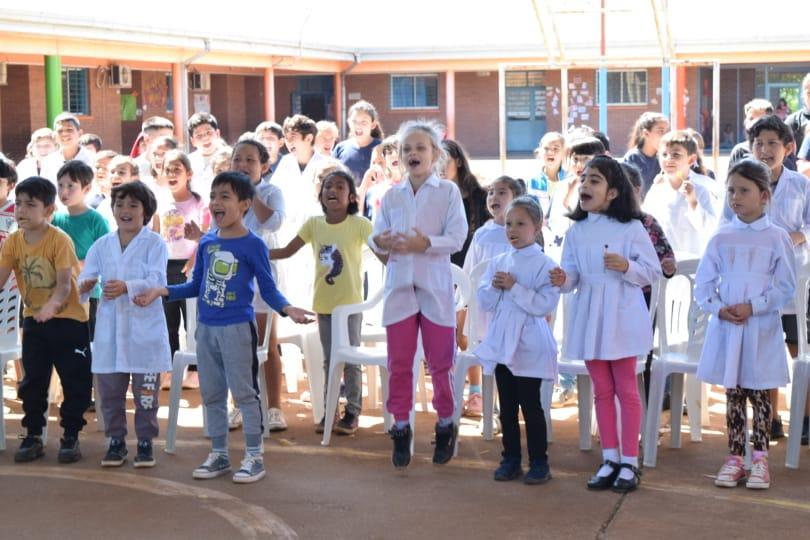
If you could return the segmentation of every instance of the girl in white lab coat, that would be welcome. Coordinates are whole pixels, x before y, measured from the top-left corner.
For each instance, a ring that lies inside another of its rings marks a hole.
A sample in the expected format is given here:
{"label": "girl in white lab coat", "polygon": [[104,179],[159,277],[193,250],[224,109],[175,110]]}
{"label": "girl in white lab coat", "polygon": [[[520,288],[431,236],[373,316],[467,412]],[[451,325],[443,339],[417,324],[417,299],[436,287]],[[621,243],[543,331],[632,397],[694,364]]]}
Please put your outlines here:
{"label": "girl in white lab coat", "polygon": [[391,435],[394,442],[392,461],[396,468],[406,467],[410,461],[410,443],[412,436],[409,420],[413,396],[412,384],[414,357],[417,347],[417,337],[420,332],[434,388],[433,405],[439,415],[433,461],[441,465],[452,459],[458,427],[452,422],[455,405],[450,377],[455,355],[455,333],[456,317],[450,255],[460,250],[467,236],[468,226],[459,189],[453,182],[439,179],[435,173],[435,166],[442,153],[439,131],[434,124],[423,121],[410,121],[399,129],[400,162],[406,166],[407,176],[403,181],[385,193],[368,243],[375,252],[388,257],[384,293],[383,324],[386,328],[388,347],[389,395],[387,407],[396,420]]}
{"label": "girl in white lab coat", "polygon": [[100,238],[89,248],[79,280],[81,293],[86,297],[100,279],[103,286],[103,295],[99,303],[91,371],[97,375],[101,407],[105,425],[105,434],[110,440],[109,450],[102,461],[102,466],[121,466],[126,460],[126,393],[131,381],[135,404],[135,429],[138,441],[134,467],[152,467],[155,463],[151,441],[158,433],[158,409],[159,373],[171,370],[171,357],[164,311],[161,303],[153,303],[145,307],[136,306],[131,299],[150,288],[166,286],[167,247],[161,237],[147,226],[156,210],[155,196],[144,183],[136,181],[113,188],[111,196],[113,211],[118,229]]}
{"label": "girl in white lab coat", "polygon": [[493,477],[499,481],[512,480],[522,475],[520,433],[518,409],[522,410],[526,426],[527,447],[529,455],[529,472],[522,478],[525,484],[539,484],[551,479],[547,456],[546,421],[540,402],[540,389],[543,378],[550,385],[557,377],[557,347],[546,317],[556,309],[560,292],[551,282],[550,272],[557,264],[542,251],[543,211],[531,197],[519,197],[512,202],[506,214],[506,236],[510,244],[510,250],[492,259],[478,287],[478,297],[481,309],[493,314],[486,336],[473,353],[482,361],[486,373],[495,373],[499,393],[501,426],[503,437],[503,458]]}
{"label": "girl in white lab coat", "polygon": [[697,269],[694,296],[702,310],[711,314],[697,374],[705,382],[726,386],[727,406],[726,417],[730,452],[715,479],[715,486],[734,487],[747,478],[742,464],[746,445],[746,399],[751,401],[753,412],[753,464],[746,482],[748,489],[767,489],[770,484],[768,452],[772,408],[768,389],[781,387],[790,382],[780,319],[780,309],[790,305],[796,288],[795,258],[790,237],[786,231],[772,222],[765,209],[771,198],[770,173],[765,165],[753,160],[743,160],[729,170],[727,183],[729,207],[736,213],[731,222],[721,226],[710,240]]}
{"label": "girl in white lab coat", "polygon": [[[662,277],[661,266],[649,236],[640,221],[640,213],[633,188],[617,161],[607,156],[597,156],[587,163],[582,175],[577,208],[569,216],[575,222],[565,236],[561,267],[552,271],[552,281],[566,292],[575,291],[571,304],[572,313],[567,317],[563,351],[564,358],[583,359],[593,382],[596,413],[605,462],[587,484],[589,489],[612,489],[618,492],[633,491],[639,484],[638,456],[641,421],[641,407],[636,378],[637,357],[646,357],[652,347],[652,326],[642,289]],[[620,404],[622,433],[620,447],[615,400],[617,396]]]}

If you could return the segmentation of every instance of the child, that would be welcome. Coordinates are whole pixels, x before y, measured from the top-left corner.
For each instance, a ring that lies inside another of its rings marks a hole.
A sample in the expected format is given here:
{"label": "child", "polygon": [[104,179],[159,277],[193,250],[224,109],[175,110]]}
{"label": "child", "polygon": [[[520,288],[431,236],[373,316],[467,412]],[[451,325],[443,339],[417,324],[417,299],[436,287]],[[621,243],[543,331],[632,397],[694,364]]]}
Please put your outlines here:
{"label": "child", "polygon": [[165,137],[173,138],[174,134],[174,125],[172,121],[166,118],[158,116],[152,116],[143,121],[141,133],[143,137],[144,152],[137,157],[135,161],[139,169],[139,178],[145,182],[148,177],[157,178],[153,173],[154,166],[153,155],[157,141]]}
{"label": "child", "polygon": [[433,405],[438,414],[433,462],[439,464],[447,463],[452,457],[458,430],[453,421],[454,403],[450,379],[455,352],[454,330],[456,318],[449,256],[461,248],[467,235],[467,222],[459,189],[452,182],[441,180],[435,175],[435,167],[442,155],[440,132],[434,124],[423,121],[408,121],[399,128],[400,160],[406,164],[407,178],[384,195],[369,243],[373,250],[388,257],[384,296],[383,319],[388,341],[389,396],[387,406],[396,421],[390,432],[394,444],[392,460],[395,467],[402,468],[409,464],[412,433],[408,418],[412,407],[413,370],[417,336],[420,330],[434,388]]}
{"label": "child", "polygon": [[[358,189],[358,195],[361,206],[360,210],[363,215],[368,217],[373,221],[380,206],[383,195],[393,186],[399,183],[402,179],[402,169],[399,162],[399,144],[395,135],[386,138],[372,151],[372,165],[367,171]],[[374,156],[374,152],[379,152],[379,163]]]}
{"label": "child", "polygon": [[624,161],[637,167],[641,172],[644,185],[642,192],[644,197],[661,169],[658,155],[661,138],[669,131],[669,122],[664,114],[653,112],[644,112],[637,120],[633,128],[628,145],[630,149],[624,156]]}
{"label": "child", "polygon": [[744,106],[744,127],[746,134],[746,139],[734,146],[729,155],[729,168],[734,166],[738,162],[751,156],[751,151],[750,144],[748,140],[748,132],[755,122],[764,116],[773,114],[773,107],[770,101],[760,98],[755,98],[748,102]]}
{"label": "child", "polygon": [[316,151],[327,157],[331,157],[334,148],[336,143],[339,138],[339,131],[337,126],[334,122],[323,120],[316,123],[317,129],[318,130],[315,141],[315,145]]}
{"label": "child", "polygon": [[246,454],[240,468],[232,477],[235,483],[253,483],[266,476],[262,455],[263,414],[258,394],[257,336],[252,305],[254,278],[258,280],[260,292],[269,306],[299,323],[311,322],[311,312],[290,305],[276,288],[270,270],[268,251],[262,240],[245,227],[242,218],[251,206],[255,191],[250,179],[241,173],[228,172],[216,176],[211,185],[210,210],[217,228],[216,234],[206,235],[201,239],[191,281],[184,284],[150,289],[136,298],[135,303],[144,307],[160,296],[168,296],[170,300],[196,296],[198,300],[197,355],[202,395],[208,421],[208,429],[212,442],[212,450],[205,462],[193,471],[195,479],[210,479],[226,474],[231,468],[228,452],[227,396],[229,389],[242,412],[246,447]]}
{"label": "child", "polygon": [[226,144],[221,139],[217,120],[212,114],[205,112],[200,112],[192,115],[188,121],[188,132],[191,142],[196,150],[188,156],[194,172],[192,183],[193,190],[201,195],[207,205],[211,184],[214,177],[211,165],[211,157]]}
{"label": "child", "polygon": [[111,159],[108,165],[108,171],[111,189],[124,183],[134,181],[139,179],[139,170],[133,158],[123,155],[118,155]]}
{"label": "child", "polygon": [[57,137],[54,131],[47,127],[38,129],[32,133],[29,145],[29,156],[17,164],[18,178],[26,179],[31,176],[39,176],[44,162],[45,158],[56,151],[58,147]]}
{"label": "child", "polygon": [[[591,160],[583,173],[579,204],[570,216],[575,222],[566,236],[561,267],[552,271],[552,283],[566,293],[576,290],[566,324],[563,357],[584,359],[593,384],[597,421],[603,449],[604,463],[587,484],[589,489],[602,490],[611,488],[622,493],[635,490],[640,482],[638,459],[641,407],[636,380],[636,364],[639,356],[646,356],[652,348],[652,324],[641,288],[661,278],[661,266],[649,237],[639,221],[639,210],[630,184],[617,161],[606,156],[597,156]],[[622,432],[620,448],[616,414],[616,396],[620,403]]]}
{"label": "child", "polygon": [[498,481],[512,480],[522,475],[520,434],[518,407],[523,411],[529,457],[529,472],[522,478],[525,484],[541,484],[552,478],[548,464],[546,422],[540,402],[541,380],[553,381],[557,375],[557,346],[546,318],[555,311],[561,293],[550,281],[551,270],[557,265],[542,252],[542,210],[531,197],[520,197],[511,202],[506,215],[506,232],[511,248],[490,261],[477,291],[482,310],[492,313],[492,319],[483,342],[475,349],[475,354],[483,361],[485,373],[495,373],[499,396],[501,428],[503,436],[503,458],[493,477]]}
{"label": "child", "polygon": [[[110,227],[102,215],[85,204],[86,196],[90,189],[93,178],[93,171],[89,166],[78,160],[72,160],[65,163],[57,173],[59,199],[66,208],[65,212],[58,212],[53,216],[52,224],[65,232],[72,240],[76,255],[82,266],[88,251],[95,242],[110,231]],[[97,286],[89,297],[89,317],[90,339],[93,342],[97,308],[101,290]]]}
{"label": "child", "polygon": [[263,180],[269,181],[278,166],[282,155],[281,151],[284,144],[284,136],[282,127],[275,122],[270,121],[266,121],[259,124],[255,131],[255,135],[258,141],[264,145],[269,154],[269,166],[268,170],[263,177]]}
{"label": "child", "polygon": [[689,252],[698,258],[703,252],[708,236],[715,228],[717,221],[717,212],[711,192],[706,188],[706,182],[715,183],[710,179],[698,175],[690,170],[697,158],[697,143],[686,131],[674,131],[661,138],[659,151],[662,175],[648,190],[643,206],[644,211],[654,216],[658,221],[675,251]]}
{"label": "child", "polygon": [[59,150],[48,155],[43,161],[40,175],[50,180],[56,187],[57,173],[66,160],[79,160],[88,165],[93,165],[93,156],[78,143],[82,133],[81,126],[78,118],[71,113],[63,112],[54,119],[54,130],[58,136]]}
{"label": "child", "polygon": [[717,475],[714,485],[733,488],[746,477],[743,465],[746,441],[746,400],[750,400],[753,410],[753,464],[745,486],[754,489],[767,489],[770,485],[768,461],[769,432],[772,408],[768,390],[789,383],[787,359],[779,326],[779,310],[791,303],[796,288],[796,272],[791,239],[785,230],[771,223],[765,209],[770,199],[770,175],[766,166],[752,160],[743,160],[730,169],[727,183],[729,201],[736,216],[732,222],[722,225],[710,240],[697,269],[694,294],[701,309],[711,315],[697,372],[697,377],[708,383],[726,386],[727,408],[726,416],[730,453]]}
{"label": "child", "polygon": [[173,136],[159,136],[151,142],[151,150],[145,155],[148,157],[147,162],[146,173],[143,166],[140,169],[139,179],[152,189],[159,185],[161,178],[165,155],[168,151],[178,149],[178,142]]}
{"label": "child", "polygon": [[105,219],[109,225],[115,223],[110,200],[110,193],[111,187],[109,175],[109,162],[118,155],[115,151],[103,150],[96,154],[93,165],[94,177],[91,189],[86,198],[86,202],[88,206],[98,211]]}
{"label": "child", "polygon": [[16,185],[15,215],[20,229],[8,237],[0,252],[0,284],[5,284],[13,269],[24,305],[22,329],[22,362],[25,375],[18,389],[24,412],[22,424],[28,431],[15,455],[15,462],[29,462],[44,456],[42,433],[48,408],[48,388],[54,366],[59,374],[64,397],[60,410],[61,424],[64,430],[58,454],[59,463],[71,463],[81,459],[78,436],[85,423],[83,415],[90,404],[92,380],[87,306],[80,303],[76,281],[79,271],[79,263],[68,235],[49,224],[56,197],[56,190],[52,182],[42,177],[31,177]]}
{"label": "child", "polygon": [[4,157],[0,157],[0,247],[4,243],[7,237],[17,229],[17,225],[14,214],[15,207],[14,202],[9,197],[15,186],[18,178],[17,172],[12,161]]}
{"label": "child", "polygon": [[103,144],[102,140],[98,135],[91,133],[84,133],[79,139],[79,145],[89,153],[92,158],[95,154],[102,150]]}
{"label": "child", "polygon": [[144,183],[138,181],[120,185],[111,191],[117,230],[104,236],[89,248],[83,271],[79,276],[80,292],[85,296],[96,287],[99,279],[103,282],[103,296],[99,305],[98,328],[94,344],[93,373],[97,375],[97,386],[109,449],[100,464],[105,467],[121,466],[127,460],[126,437],[126,394],[131,381],[135,411],[135,429],[138,441],[134,466],[138,468],[155,466],[152,441],[158,434],[158,403],[159,373],[171,370],[171,357],[164,313],[159,304],[154,303],[144,307],[133,306],[132,301],[137,295],[152,287],[166,286],[167,249],[161,237],[148,228],[157,205],[154,195]]}
{"label": "child", "polygon": [[364,100],[356,101],[348,110],[348,119],[351,137],[337,144],[332,153],[333,157],[348,167],[354,177],[356,186],[360,184],[371,162],[371,150],[379,144],[384,136],[379,121],[377,110],[372,104]]}
{"label": "child", "polygon": [[[364,217],[357,215],[359,210],[354,179],[348,170],[341,169],[330,172],[322,181],[319,196],[324,215],[310,217],[293,240],[283,248],[270,251],[272,259],[286,258],[297,252],[307,243],[311,243],[313,254],[316,260],[314,286],[313,309],[318,315],[318,327],[324,355],[325,382],[328,380],[331,346],[331,312],[339,305],[359,303],[363,301],[362,249],[372,230],[371,223]],[[356,432],[361,411],[362,389],[362,372],[359,365],[346,364],[344,368],[344,380],[347,403],[344,413],[333,429],[338,433],[349,434]],[[356,314],[349,317],[350,343],[356,346],[360,344],[362,314]],[[322,418],[316,431],[323,434],[325,418]]]}
{"label": "child", "polygon": [[565,156],[565,138],[561,133],[552,131],[546,133],[540,140],[535,153],[536,158],[541,162],[541,169],[538,175],[531,179],[527,188],[528,194],[538,200],[545,216],[548,215],[551,197],[555,189],[566,176],[566,172],[562,167],[562,163]]}
{"label": "child", "polygon": [[[525,194],[525,188],[522,182],[507,176],[500,176],[488,186],[487,209],[492,218],[476,231],[466,255],[463,268],[469,276],[477,265],[509,250],[510,244],[504,227],[506,211],[512,201]],[[465,416],[481,416],[483,409],[480,366],[471,366],[467,373],[469,384],[469,395],[462,408]],[[456,340],[461,349],[467,350],[467,338],[464,334],[466,311],[464,316],[457,321]],[[480,312],[477,320],[470,323],[477,325],[478,336],[485,336],[487,328],[488,314]]]}

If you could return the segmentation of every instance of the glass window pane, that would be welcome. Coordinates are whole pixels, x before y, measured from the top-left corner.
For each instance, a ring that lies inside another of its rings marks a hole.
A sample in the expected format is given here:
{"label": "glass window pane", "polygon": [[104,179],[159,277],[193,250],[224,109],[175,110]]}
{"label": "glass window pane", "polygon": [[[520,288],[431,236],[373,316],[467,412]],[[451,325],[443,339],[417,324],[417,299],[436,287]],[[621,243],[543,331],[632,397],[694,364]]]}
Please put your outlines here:
{"label": "glass window pane", "polygon": [[414,105],[413,99],[414,93],[414,77],[392,77],[392,108],[398,108],[413,107]]}
{"label": "glass window pane", "polygon": [[608,72],[607,77],[607,103],[621,103],[621,98],[622,94],[621,89],[622,81],[621,72]]}
{"label": "glass window pane", "polygon": [[533,71],[528,73],[528,86],[536,87],[543,86],[544,82],[544,72],[540,71]]}

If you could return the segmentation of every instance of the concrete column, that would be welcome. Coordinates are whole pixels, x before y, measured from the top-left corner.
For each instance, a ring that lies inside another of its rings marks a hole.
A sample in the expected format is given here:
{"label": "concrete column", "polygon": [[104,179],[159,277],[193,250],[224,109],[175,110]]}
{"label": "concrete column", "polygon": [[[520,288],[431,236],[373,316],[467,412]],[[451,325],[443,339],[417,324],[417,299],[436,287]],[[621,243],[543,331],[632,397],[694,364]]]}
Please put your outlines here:
{"label": "concrete column", "polygon": [[183,94],[184,83],[184,79],[187,75],[182,63],[174,63],[172,66],[172,87],[171,89],[173,101],[173,119],[175,136],[182,149],[187,138],[185,126],[187,118],[184,112],[187,108],[187,95]]}
{"label": "concrete column", "polygon": [[274,80],[274,68],[268,66],[264,71],[263,83],[264,87],[264,120],[270,120],[275,121],[275,103]]}
{"label": "concrete column", "polygon": [[599,130],[603,133],[608,134],[608,80],[606,67],[600,67],[598,71],[598,80],[599,112]]}
{"label": "concrete column", "polygon": [[456,136],[455,122],[456,120],[455,97],[455,71],[446,71],[446,78],[445,88],[446,100],[446,132],[447,138],[455,140]]}
{"label": "concrete column", "polygon": [[498,76],[498,97],[499,119],[499,157],[501,174],[505,174],[506,158],[506,110],[505,112],[506,99],[505,66],[499,65]]}
{"label": "concrete column", "polygon": [[675,123],[672,127],[672,129],[684,129],[686,126],[685,99],[686,93],[686,67],[682,66],[678,66],[676,69],[676,87],[675,98],[673,101]]}
{"label": "concrete column", "polygon": [[46,104],[46,118],[48,127],[53,127],[54,120],[63,110],[62,79],[61,57],[57,56],[45,56],[44,61]]}
{"label": "concrete column", "polygon": [[670,67],[668,63],[665,63],[661,69],[661,113],[668,118],[670,117],[670,95],[671,91],[670,84]]}
{"label": "concrete column", "polygon": [[568,76],[568,67],[562,67],[560,71],[561,83],[560,87],[561,91],[560,99],[561,99],[560,109],[561,119],[561,131],[563,134],[567,134],[569,123],[569,99]]}
{"label": "concrete column", "polygon": [[335,73],[333,85],[334,89],[333,95],[334,105],[334,117],[338,127],[338,132],[341,134],[345,133],[344,104],[344,97],[343,93],[344,89],[343,84],[343,76],[339,73]]}

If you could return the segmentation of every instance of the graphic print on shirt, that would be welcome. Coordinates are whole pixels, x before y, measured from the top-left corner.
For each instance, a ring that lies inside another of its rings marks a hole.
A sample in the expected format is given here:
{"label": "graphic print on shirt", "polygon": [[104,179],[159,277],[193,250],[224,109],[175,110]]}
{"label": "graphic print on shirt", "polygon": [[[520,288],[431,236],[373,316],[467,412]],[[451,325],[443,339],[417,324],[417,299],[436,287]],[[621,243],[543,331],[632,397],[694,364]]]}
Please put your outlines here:
{"label": "graphic print on shirt", "polygon": [[236,275],[238,268],[238,262],[232,253],[227,251],[220,251],[218,245],[213,245],[208,248],[209,262],[205,283],[205,289],[203,295],[203,299],[208,305],[216,307],[224,307],[226,301],[235,301],[235,292],[231,291],[227,292],[227,282]]}
{"label": "graphic print on shirt", "polygon": [[334,285],[336,276],[339,276],[342,272],[344,264],[342,255],[335,244],[321,246],[319,253],[319,263],[323,266],[329,269],[327,274],[324,278],[327,284]]}
{"label": "graphic print on shirt", "polygon": [[167,242],[176,242],[185,238],[184,231],[185,219],[182,213],[176,209],[171,209],[163,215],[161,225],[162,235]]}
{"label": "graphic print on shirt", "polygon": [[32,306],[33,298],[36,296],[47,299],[50,295],[51,290],[56,286],[56,271],[47,258],[35,255],[26,256],[21,266],[23,277],[25,284],[25,296],[23,300],[26,306]]}

